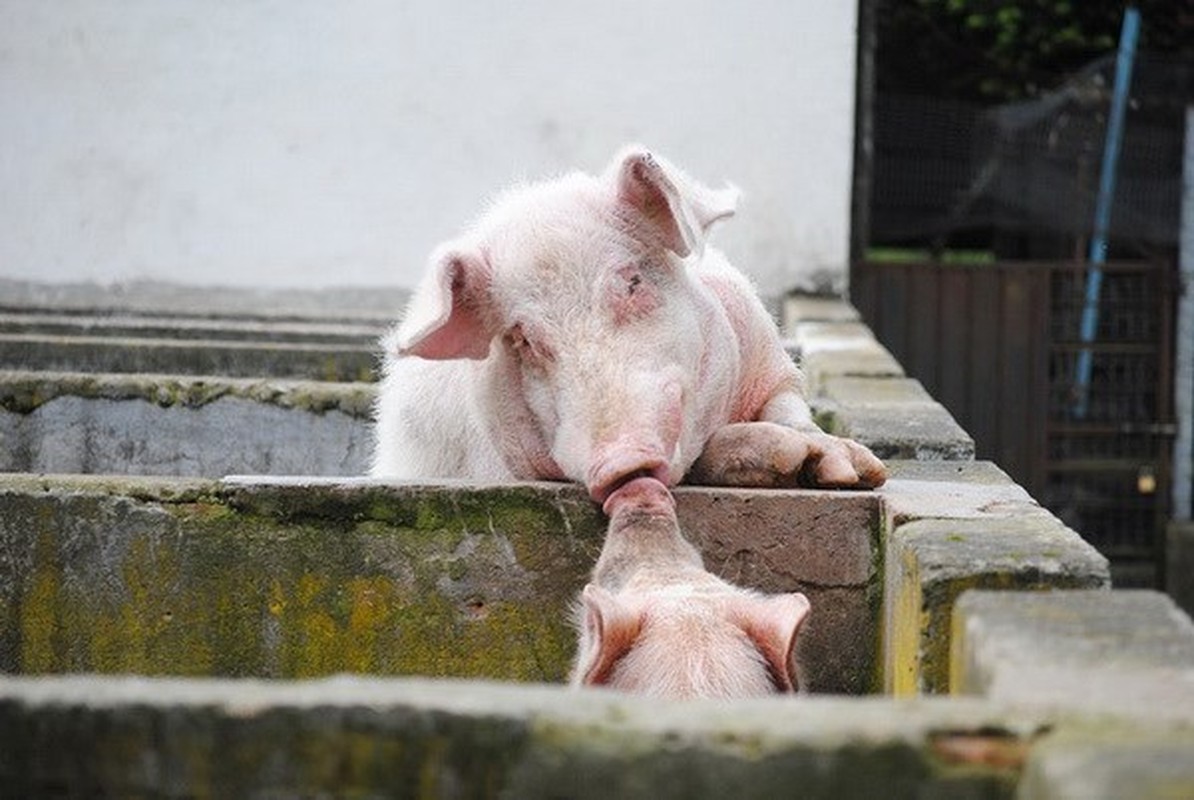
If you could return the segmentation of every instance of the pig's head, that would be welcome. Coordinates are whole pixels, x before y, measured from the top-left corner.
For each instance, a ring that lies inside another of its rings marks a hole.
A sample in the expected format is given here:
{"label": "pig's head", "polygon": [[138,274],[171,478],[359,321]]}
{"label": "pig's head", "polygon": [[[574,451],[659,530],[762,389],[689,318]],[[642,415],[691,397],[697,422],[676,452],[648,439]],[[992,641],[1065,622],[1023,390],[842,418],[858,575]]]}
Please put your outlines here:
{"label": "pig's head", "polygon": [[518,477],[568,479],[584,483],[599,502],[634,475],[650,475],[670,486],[678,482],[699,454],[712,420],[726,416],[736,365],[709,345],[732,336],[711,295],[686,270],[686,260],[700,257],[709,226],[734,212],[738,190],[710,191],[639,147],[624,151],[601,177],[575,173],[555,180],[516,188],[500,197],[469,234],[441,246],[390,343],[398,355],[426,358],[486,360],[479,395],[493,439]]}
{"label": "pig's head", "polygon": [[592,583],[582,591],[582,625],[574,683],[591,686],[606,686],[628,692],[671,698],[737,698],[796,692],[800,688],[793,653],[797,633],[810,608],[807,599],[800,593],[766,596],[731,586],[679,584],[641,593],[632,592],[615,595]]}

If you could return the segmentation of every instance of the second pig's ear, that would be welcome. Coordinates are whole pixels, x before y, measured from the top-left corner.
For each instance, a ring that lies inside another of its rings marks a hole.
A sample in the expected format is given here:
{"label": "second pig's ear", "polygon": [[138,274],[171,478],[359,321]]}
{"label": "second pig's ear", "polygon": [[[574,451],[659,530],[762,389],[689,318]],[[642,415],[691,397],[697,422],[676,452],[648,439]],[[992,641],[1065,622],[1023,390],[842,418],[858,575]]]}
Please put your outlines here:
{"label": "second pig's ear", "polygon": [[664,247],[681,257],[702,254],[707,231],[714,222],[734,214],[740,194],[739,190],[731,185],[721,190],[713,190],[690,179],[679,170],[641,147],[631,146],[623,151],[615,161],[615,170],[618,200],[631,208]]}
{"label": "second pig's ear", "polygon": [[810,605],[806,596],[798,592],[772,596],[758,596],[744,595],[736,599],[732,611],[733,619],[746,633],[765,660],[777,689],[786,692],[799,691],[799,681],[793,656],[797,635],[810,610]]}
{"label": "second pig's ear", "polygon": [[403,319],[387,341],[387,349],[402,355],[412,355],[435,360],[464,358],[483,359],[487,357],[494,332],[491,292],[492,269],[480,251],[463,248],[442,248],[433,255],[431,268],[411,299]]}
{"label": "second pig's ear", "polygon": [[583,684],[591,686],[607,684],[616,665],[633,647],[641,631],[642,625],[642,615],[619,600],[613,594],[592,583],[584,587],[581,597],[583,605],[582,632],[582,657],[584,661],[578,665]]}

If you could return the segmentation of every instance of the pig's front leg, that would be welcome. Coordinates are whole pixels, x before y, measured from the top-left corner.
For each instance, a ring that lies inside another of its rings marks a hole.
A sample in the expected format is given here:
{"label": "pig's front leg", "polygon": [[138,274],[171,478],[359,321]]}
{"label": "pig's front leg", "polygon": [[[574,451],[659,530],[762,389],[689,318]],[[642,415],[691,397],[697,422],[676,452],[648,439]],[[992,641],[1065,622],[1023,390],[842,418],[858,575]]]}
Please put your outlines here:
{"label": "pig's front leg", "polygon": [[885,466],[868,448],[854,441],[824,433],[813,423],[806,404],[793,392],[784,392],[773,398],[764,408],[759,421],[729,424],[715,431],[686,477],[686,482],[702,485],[740,486],[772,488],[806,486],[837,488],[874,488],[886,482]]}

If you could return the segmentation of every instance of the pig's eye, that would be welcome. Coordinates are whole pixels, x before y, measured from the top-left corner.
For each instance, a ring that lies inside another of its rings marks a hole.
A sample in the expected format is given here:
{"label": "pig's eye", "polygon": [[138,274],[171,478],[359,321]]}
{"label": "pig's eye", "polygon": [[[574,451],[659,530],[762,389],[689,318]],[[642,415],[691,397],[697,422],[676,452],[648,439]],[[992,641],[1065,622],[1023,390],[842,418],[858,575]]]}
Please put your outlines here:
{"label": "pig's eye", "polygon": [[627,279],[626,289],[629,296],[633,296],[643,281],[642,274],[635,272],[628,276]]}
{"label": "pig's eye", "polygon": [[551,359],[551,351],[540,342],[528,335],[522,324],[516,324],[507,331],[505,338],[511,350],[521,361],[531,366],[542,367]]}
{"label": "pig's eye", "polygon": [[662,304],[662,294],[657,281],[653,279],[650,268],[638,263],[625,265],[616,271],[616,278],[607,283],[606,301],[613,312],[615,320],[619,323],[627,323],[633,320],[646,318]]}

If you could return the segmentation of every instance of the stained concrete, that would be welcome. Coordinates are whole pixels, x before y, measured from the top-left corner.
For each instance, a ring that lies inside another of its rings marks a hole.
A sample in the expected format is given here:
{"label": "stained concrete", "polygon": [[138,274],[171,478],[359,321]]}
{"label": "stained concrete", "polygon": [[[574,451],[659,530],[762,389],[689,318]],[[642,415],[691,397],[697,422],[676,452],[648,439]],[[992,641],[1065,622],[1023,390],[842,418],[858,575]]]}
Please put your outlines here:
{"label": "stained concrete", "polygon": [[0,470],[60,473],[141,474],[215,477],[231,473],[338,475],[361,474],[367,470],[372,451],[371,408],[376,389],[370,384],[287,381],[152,375],[97,375],[81,373],[0,372]]}
{"label": "stained concrete", "polygon": [[[831,800],[1011,798],[1028,743],[1054,720],[1042,715],[1014,714],[987,702],[793,699],[726,702],[670,702],[601,691],[447,681],[334,679],[314,682],[193,681],[81,677],[0,680],[0,783],[26,798],[55,791],[104,796],[282,797],[305,796],[539,798],[769,798],[795,796]],[[996,762],[972,754],[975,745],[997,748],[1008,757]]]}
{"label": "stained concrete", "polygon": [[974,694],[1024,704],[1079,707],[1089,711],[1148,714],[1153,719],[1194,720],[1194,623],[1167,597],[1159,592],[1122,590],[1034,593],[969,591],[960,597],[954,608],[950,688],[953,693]]}
{"label": "stained concrete", "polygon": [[894,694],[941,693],[948,690],[952,612],[959,594],[969,588],[1028,589],[1110,588],[1108,561],[1073,531],[1043,509],[994,465],[970,462],[898,462],[892,465],[892,480],[878,492],[884,499],[888,530],[884,558],[884,662],[885,690]]}
{"label": "stained concrete", "polygon": [[[28,673],[87,671],[157,674],[294,677],[343,671],[553,681],[565,678],[575,641],[570,609],[599,553],[606,520],[581,487],[569,484],[392,484],[365,479],[237,478],[221,481],[139,478],[0,475],[0,602],[0,671]],[[743,585],[771,592],[804,591],[814,607],[799,643],[798,658],[811,691],[859,693],[873,691],[878,679],[879,505],[870,493],[723,490],[688,487],[677,490],[679,519],[714,571]]]}

